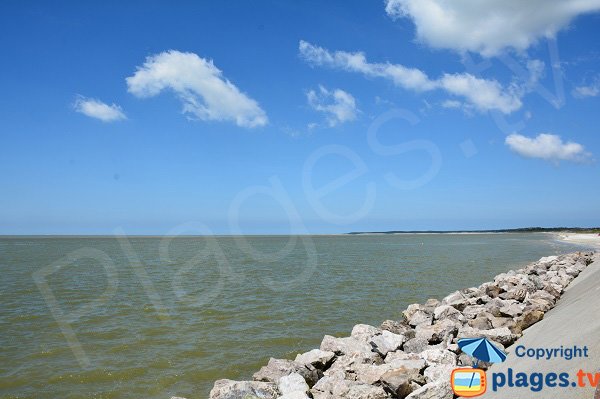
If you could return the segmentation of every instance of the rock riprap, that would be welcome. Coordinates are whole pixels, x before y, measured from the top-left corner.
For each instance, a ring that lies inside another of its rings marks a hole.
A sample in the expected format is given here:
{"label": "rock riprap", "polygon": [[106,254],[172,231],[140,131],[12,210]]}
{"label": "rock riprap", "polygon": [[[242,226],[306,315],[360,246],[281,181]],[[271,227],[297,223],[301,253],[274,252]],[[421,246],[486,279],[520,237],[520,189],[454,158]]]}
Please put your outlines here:
{"label": "rock riprap", "polygon": [[575,253],[566,255],[546,257],[521,269],[500,274],[491,282],[454,292],[441,300],[431,299],[424,304],[411,304],[404,312],[401,320],[386,320],[378,327],[361,324],[355,326],[348,337],[325,336],[319,348],[297,355],[294,360],[272,359],[253,376],[253,381],[217,380],[210,394],[210,399],[380,399],[388,398],[427,399],[450,399],[454,398],[450,383],[450,374],[455,367],[472,364],[473,359],[460,351],[456,343],[458,338],[486,337],[502,348],[510,347],[521,335],[523,331],[543,318],[545,313],[553,307],[571,281],[592,262],[593,253]]}

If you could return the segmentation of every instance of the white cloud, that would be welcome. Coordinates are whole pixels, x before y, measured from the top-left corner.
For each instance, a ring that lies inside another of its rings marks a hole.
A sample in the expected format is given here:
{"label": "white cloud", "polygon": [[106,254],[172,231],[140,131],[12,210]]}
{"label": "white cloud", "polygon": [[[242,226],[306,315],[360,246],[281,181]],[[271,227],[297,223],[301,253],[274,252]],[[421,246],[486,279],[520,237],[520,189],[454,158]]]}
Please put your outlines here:
{"label": "white cloud", "polygon": [[567,26],[573,19],[579,15],[600,10],[600,0],[420,0],[385,0],[387,14],[393,18],[409,18],[414,22],[418,39],[435,48],[444,48],[463,52],[467,51],[476,52],[486,56],[496,55],[506,48],[512,48],[518,51],[524,51],[541,38],[555,37],[556,33]]}
{"label": "white cloud", "polygon": [[169,89],[176,94],[183,104],[183,112],[190,114],[202,120],[233,121],[236,125],[244,127],[254,127],[267,125],[268,119],[266,114],[254,99],[250,98],[223,76],[222,71],[217,68],[211,60],[204,59],[193,53],[185,53],[172,50],[148,57],[143,65],[137,69],[134,75],[126,78],[129,92],[140,98],[156,96],[164,90]]}
{"label": "white cloud", "polygon": [[446,100],[441,103],[443,108],[456,109],[460,108],[464,105],[459,101],[453,100]]}
{"label": "white cloud", "polygon": [[319,91],[311,90],[307,92],[307,101],[310,106],[317,111],[327,114],[328,125],[332,127],[340,123],[356,120],[357,110],[355,98],[350,94],[340,89],[329,90],[322,86],[319,86]]}
{"label": "white cloud", "polygon": [[600,95],[600,78],[598,78],[591,84],[587,85],[583,85],[575,87],[572,92],[573,96],[577,98],[595,97]]}
{"label": "white cloud", "polygon": [[531,158],[538,158],[550,161],[557,162],[562,160],[567,161],[582,162],[588,160],[591,156],[582,145],[574,142],[563,142],[560,136],[556,135],[543,133],[534,138],[530,138],[519,134],[511,134],[505,139],[505,143],[514,152],[524,157]]}
{"label": "white cloud", "polygon": [[[393,82],[396,86],[418,92],[430,91],[436,89],[441,89],[452,95],[460,97],[479,111],[486,111],[495,110],[508,114],[522,107],[521,97],[524,93],[523,89],[514,85],[504,89],[498,81],[479,78],[467,73],[451,74],[444,74],[440,79],[431,79],[421,70],[397,64],[383,63],[369,63],[362,52],[351,53],[343,51],[331,52],[302,40],[299,45],[300,56],[311,65],[322,66],[360,73],[368,77],[377,77],[387,79]],[[532,80],[538,77],[531,77]]]}
{"label": "white cloud", "polygon": [[109,105],[99,100],[95,99],[78,96],[73,105],[74,110],[87,116],[98,119],[104,122],[110,122],[127,119],[120,106],[113,104]]}

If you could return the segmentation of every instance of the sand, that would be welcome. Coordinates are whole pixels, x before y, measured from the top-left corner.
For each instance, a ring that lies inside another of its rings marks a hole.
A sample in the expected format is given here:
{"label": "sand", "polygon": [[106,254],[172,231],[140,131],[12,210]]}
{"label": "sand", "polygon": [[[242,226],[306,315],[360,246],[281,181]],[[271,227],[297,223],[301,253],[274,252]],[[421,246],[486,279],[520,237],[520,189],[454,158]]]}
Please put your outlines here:
{"label": "sand", "polygon": [[558,233],[558,238],[561,240],[578,244],[582,244],[600,248],[600,235],[593,233]]}

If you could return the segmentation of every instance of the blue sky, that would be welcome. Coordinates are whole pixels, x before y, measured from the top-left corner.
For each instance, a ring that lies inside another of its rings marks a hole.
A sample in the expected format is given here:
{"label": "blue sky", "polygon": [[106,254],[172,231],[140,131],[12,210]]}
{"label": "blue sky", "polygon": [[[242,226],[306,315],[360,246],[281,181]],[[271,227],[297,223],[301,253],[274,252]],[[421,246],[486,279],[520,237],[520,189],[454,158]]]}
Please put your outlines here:
{"label": "blue sky", "polygon": [[390,0],[321,2],[182,2],[171,8],[167,2],[33,2],[5,1],[0,4],[0,45],[4,54],[0,69],[0,185],[0,234],[111,234],[118,227],[131,234],[164,234],[199,223],[212,233],[334,233],[360,230],[509,228],[525,226],[600,225],[599,115],[600,93],[599,1],[483,1],[475,7],[443,0]]}

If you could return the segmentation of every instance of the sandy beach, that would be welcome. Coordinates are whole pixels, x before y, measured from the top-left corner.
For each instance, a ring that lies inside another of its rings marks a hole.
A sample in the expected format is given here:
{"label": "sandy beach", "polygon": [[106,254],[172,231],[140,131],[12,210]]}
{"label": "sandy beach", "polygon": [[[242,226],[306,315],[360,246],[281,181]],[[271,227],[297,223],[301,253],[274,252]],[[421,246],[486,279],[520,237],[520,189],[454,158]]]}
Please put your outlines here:
{"label": "sandy beach", "polygon": [[557,233],[558,238],[561,240],[577,244],[581,244],[588,245],[596,247],[600,247],[600,235],[596,233],[568,233]]}

